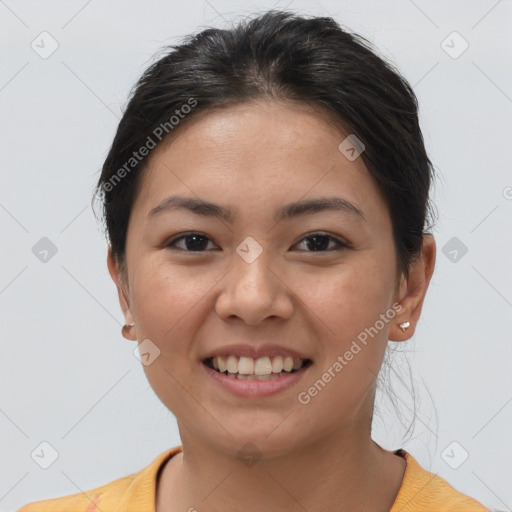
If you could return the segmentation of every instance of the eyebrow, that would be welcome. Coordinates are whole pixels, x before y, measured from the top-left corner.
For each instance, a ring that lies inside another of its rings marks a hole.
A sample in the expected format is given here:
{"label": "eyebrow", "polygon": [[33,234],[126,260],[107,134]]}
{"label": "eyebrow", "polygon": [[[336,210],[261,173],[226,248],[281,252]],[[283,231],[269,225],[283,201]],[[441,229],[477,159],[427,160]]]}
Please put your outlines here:
{"label": "eyebrow", "polygon": [[[287,204],[279,208],[276,213],[274,220],[278,221],[291,219],[300,215],[311,214],[324,211],[341,211],[351,215],[361,220],[366,220],[364,213],[357,207],[347,200],[340,197],[322,197],[317,199],[299,201]],[[213,203],[194,198],[178,196],[170,196],[165,199],[148,213],[148,219],[152,218],[158,214],[167,211],[178,209],[184,209],[199,215],[218,218],[232,224],[234,218],[232,211],[221,206]]]}

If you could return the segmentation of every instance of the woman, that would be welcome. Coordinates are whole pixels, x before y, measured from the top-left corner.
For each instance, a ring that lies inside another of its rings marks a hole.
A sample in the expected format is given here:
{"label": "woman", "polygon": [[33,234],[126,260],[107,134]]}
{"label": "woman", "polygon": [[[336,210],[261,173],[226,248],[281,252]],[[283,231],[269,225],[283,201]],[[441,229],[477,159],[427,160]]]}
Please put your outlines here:
{"label": "woman", "polygon": [[370,435],[377,378],[389,341],[407,341],[414,333],[435,264],[435,240],[426,229],[431,208],[428,196],[433,174],[418,122],[417,100],[408,83],[359,36],[345,32],[331,18],[308,18],[271,10],[230,30],[207,29],[172,49],[141,76],[121,121],[97,186],[109,236],[108,266],[125,316],[124,337],[139,343],[140,356],[148,379],[158,397],[177,418],[182,445],[165,451],[143,470],[87,492],[26,505],[19,511],[181,511],[294,510],[451,511],[489,511],[487,507],[451,487],[445,480],[423,469],[406,450],[386,451]]}

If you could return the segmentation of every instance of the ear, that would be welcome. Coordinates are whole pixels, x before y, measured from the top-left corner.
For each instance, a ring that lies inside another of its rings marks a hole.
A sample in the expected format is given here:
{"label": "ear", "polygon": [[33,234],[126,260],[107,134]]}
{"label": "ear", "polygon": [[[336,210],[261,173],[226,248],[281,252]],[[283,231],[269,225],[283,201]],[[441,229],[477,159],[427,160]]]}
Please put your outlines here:
{"label": "ear", "polygon": [[[107,260],[107,266],[112,279],[116,285],[121,308],[125,317],[125,324],[130,324],[134,322],[133,316],[130,310],[130,302],[128,298],[129,297],[128,288],[125,282],[127,279],[113,254],[111,245],[109,245]],[[122,329],[122,336],[134,342],[137,339],[135,335],[135,329],[131,329],[128,333],[126,329]]]}
{"label": "ear", "polygon": [[[421,312],[425,296],[434,270],[436,257],[436,245],[434,237],[430,234],[424,234],[421,254],[418,260],[411,264],[408,280],[402,277],[397,301],[402,306],[402,310],[396,315],[394,322],[390,330],[388,339],[392,341],[404,341],[411,338],[414,334]],[[398,324],[409,321],[410,325],[404,333]]]}

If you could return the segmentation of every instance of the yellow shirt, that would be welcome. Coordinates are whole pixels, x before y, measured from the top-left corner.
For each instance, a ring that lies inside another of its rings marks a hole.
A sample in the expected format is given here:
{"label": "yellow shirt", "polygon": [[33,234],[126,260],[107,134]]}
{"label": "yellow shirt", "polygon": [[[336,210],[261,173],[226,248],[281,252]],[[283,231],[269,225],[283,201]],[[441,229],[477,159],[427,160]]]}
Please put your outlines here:
{"label": "yellow shirt", "polygon": [[[156,485],[158,473],[168,459],[183,450],[181,445],[164,452],[154,459],[152,463],[139,472],[123,477],[105,485],[85,492],[54,499],[50,499],[29,503],[16,512],[155,512]],[[489,509],[477,501],[457,491],[442,478],[422,468],[414,458],[404,450],[398,450],[405,458],[407,464],[402,484],[390,512],[489,512]]]}

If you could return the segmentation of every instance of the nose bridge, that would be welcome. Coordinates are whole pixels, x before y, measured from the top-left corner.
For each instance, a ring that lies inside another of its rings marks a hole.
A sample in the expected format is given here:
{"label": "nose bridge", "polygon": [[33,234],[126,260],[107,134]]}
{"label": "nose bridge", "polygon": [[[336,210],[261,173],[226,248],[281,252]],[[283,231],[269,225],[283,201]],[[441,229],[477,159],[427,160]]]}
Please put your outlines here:
{"label": "nose bridge", "polygon": [[217,301],[217,313],[221,316],[226,318],[234,315],[240,317],[248,323],[257,323],[269,316],[277,316],[286,317],[290,315],[292,307],[290,299],[286,291],[286,287],[279,279],[275,270],[271,270],[272,263],[270,253],[252,237],[247,237],[236,249],[232,264],[232,270],[228,275]]}
{"label": "nose bridge", "polygon": [[252,293],[259,294],[260,300],[264,299],[264,295],[272,295],[275,287],[275,276],[269,268],[270,264],[270,252],[252,237],[247,237],[244,241],[240,243],[236,250],[236,255],[233,260],[233,278],[230,284],[235,287],[236,291],[241,293],[242,296],[249,298]]}

